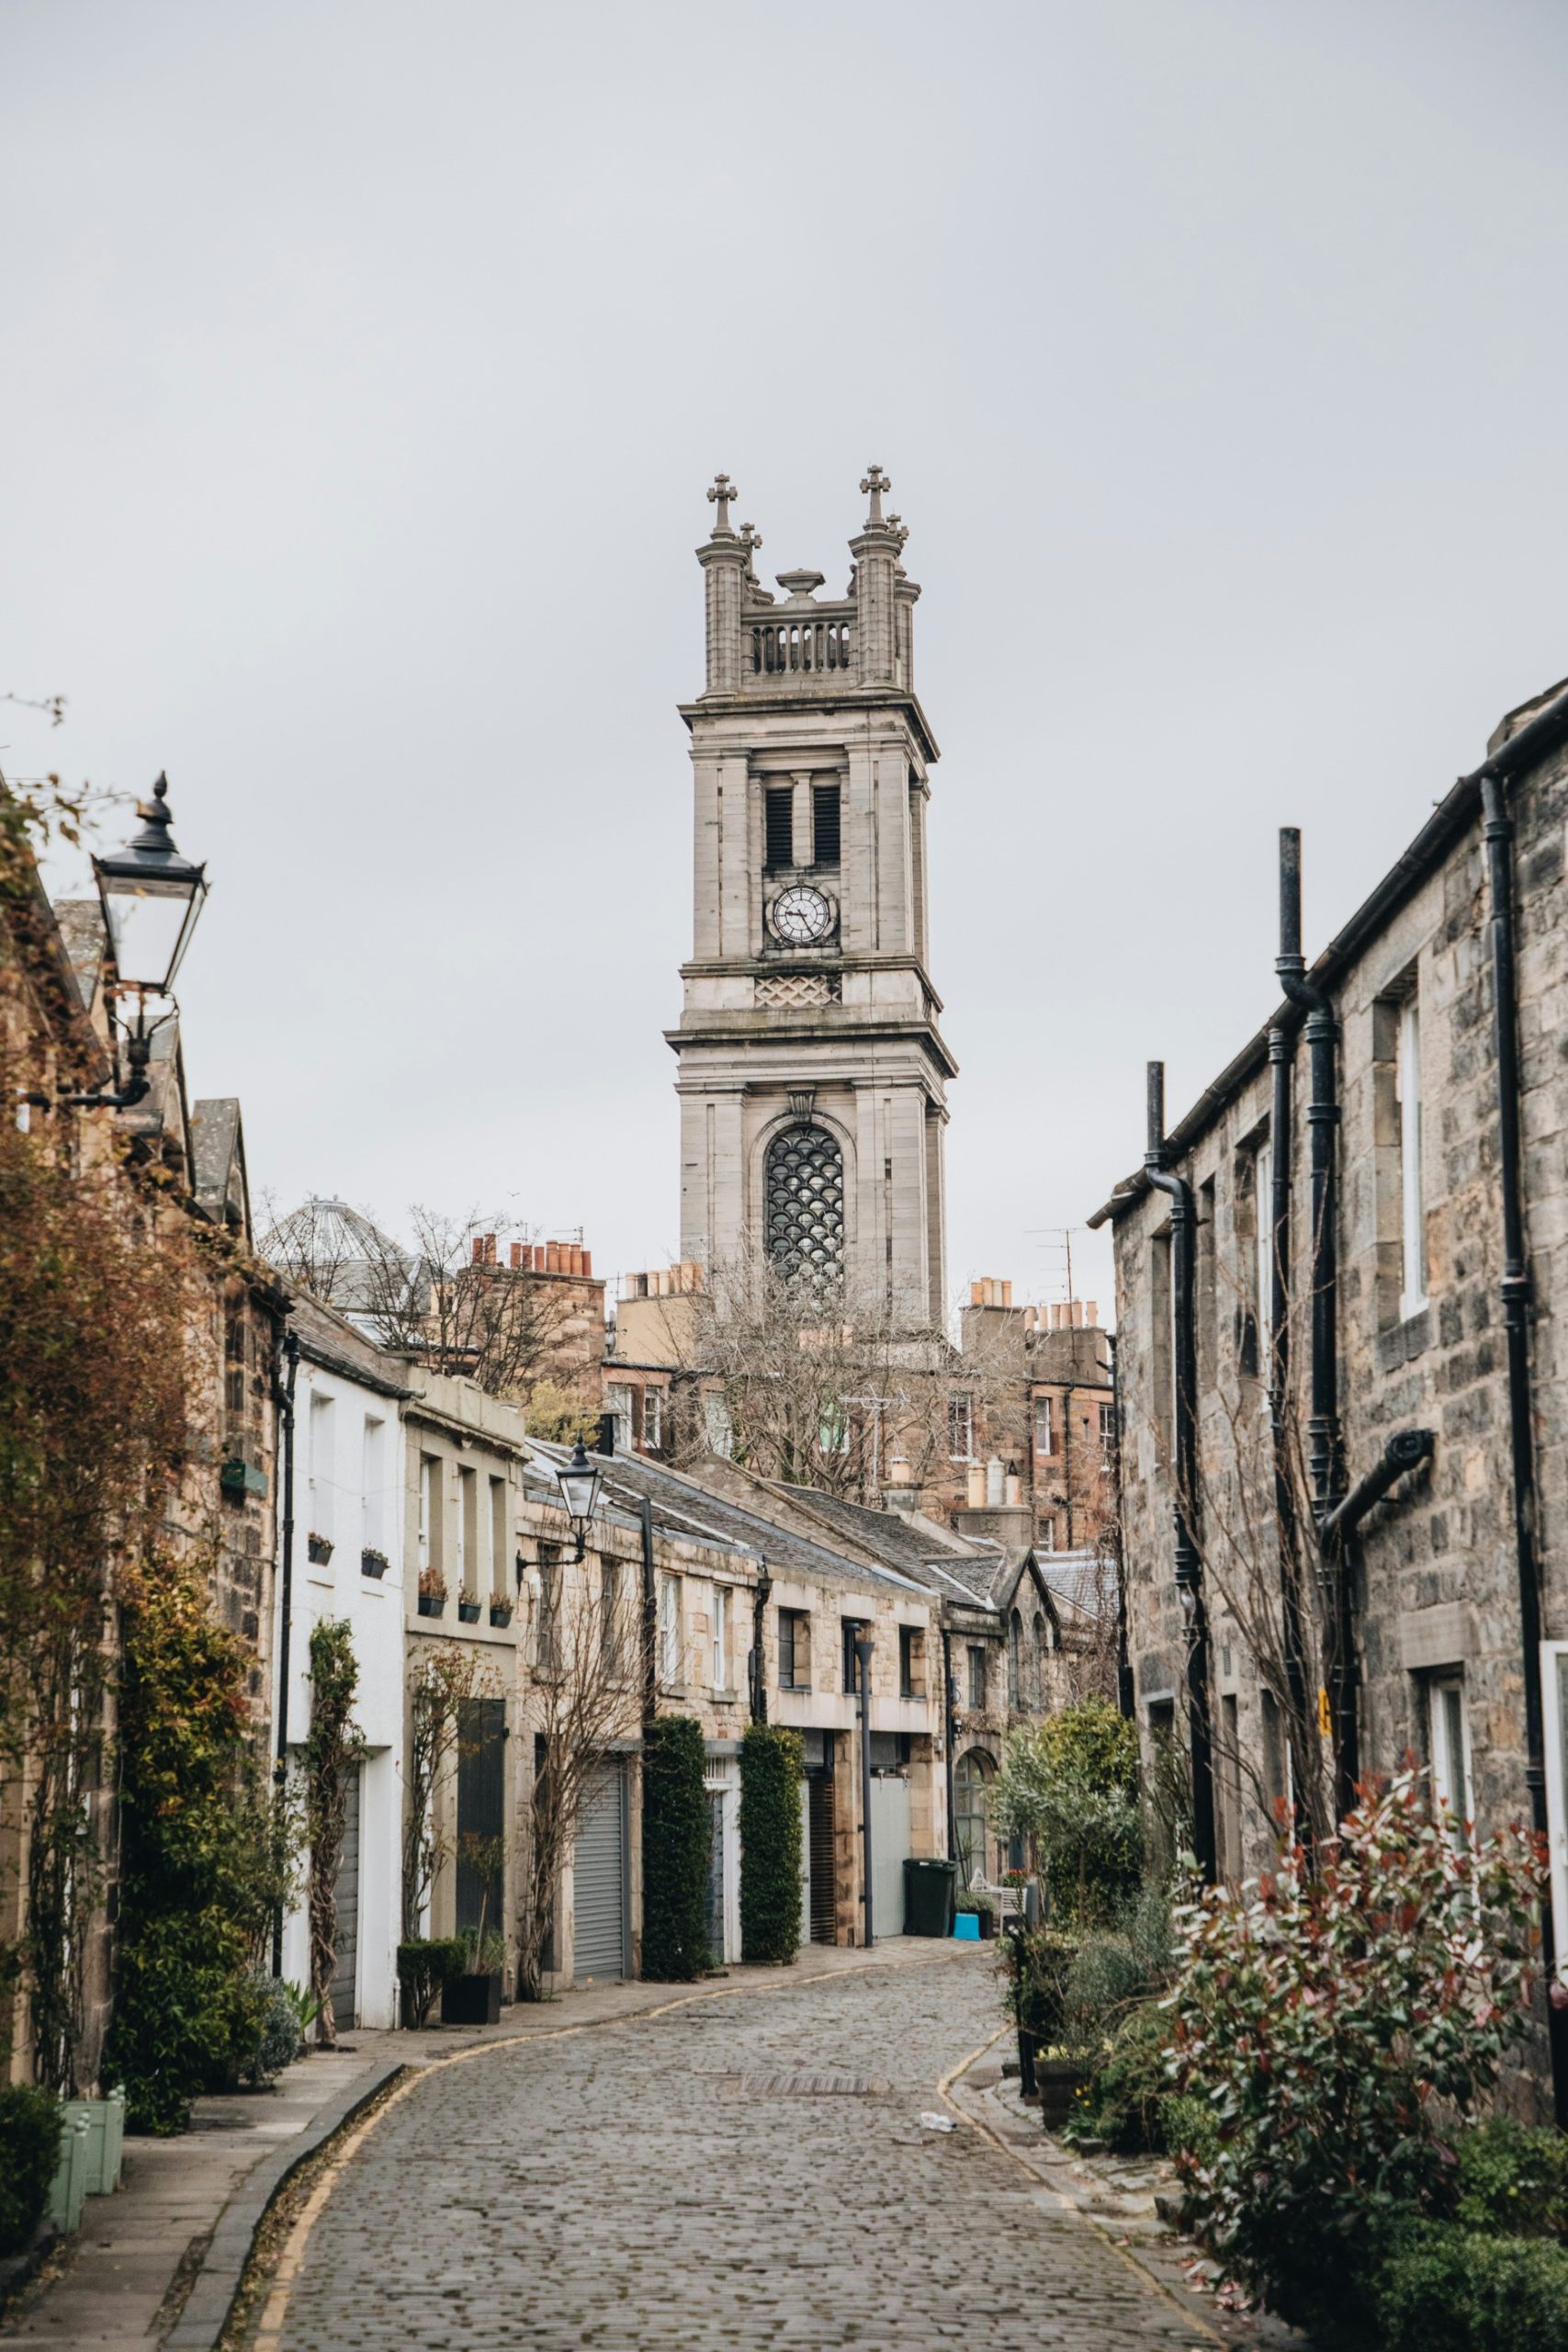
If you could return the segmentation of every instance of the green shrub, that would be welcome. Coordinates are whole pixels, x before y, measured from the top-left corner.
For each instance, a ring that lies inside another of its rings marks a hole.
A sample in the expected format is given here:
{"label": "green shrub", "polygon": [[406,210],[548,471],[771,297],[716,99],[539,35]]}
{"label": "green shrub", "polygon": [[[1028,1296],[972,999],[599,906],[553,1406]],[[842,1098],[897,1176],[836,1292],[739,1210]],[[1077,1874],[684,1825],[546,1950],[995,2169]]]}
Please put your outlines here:
{"label": "green shrub", "polygon": [[739,1903],[743,1960],[750,1964],[785,1965],[793,1963],[799,1947],[802,1895],[802,1837],[800,1788],[804,1769],[804,1746],[798,1732],[781,1725],[752,1723],[742,1736],[740,1754],[739,1835],[741,1852]]}
{"label": "green shrub", "polygon": [[114,2019],[105,2058],[107,2073],[126,2085],[128,2126],[164,2135],[184,2129],[194,2096],[250,2070],[259,2040],[259,2012],[249,1979],[292,1884],[298,1826],[264,1788],[252,1747],[253,1725],[247,1692],[251,1657],[239,1638],[209,1619],[204,1579],[164,1562],[130,1585],[119,1700],[122,1845],[120,1928]]}
{"label": "green shrub", "polygon": [[246,2078],[260,2085],[273,2082],[299,2056],[300,2041],[298,1997],[290,1986],[266,1973],[256,1971],[246,1988],[254,2038],[254,2048],[248,2059],[241,2062],[240,2071]]}
{"label": "green shrub", "polygon": [[1127,1903],[1136,1892],[1142,1844],[1136,1730],[1113,1706],[1100,1699],[1091,1699],[1010,1734],[989,1796],[988,1814],[994,1834],[1032,1841],[1050,1894],[1053,1923],[1065,1928],[1106,1919]]}
{"label": "green shrub", "polygon": [[1394,2231],[1371,2281],[1370,2338],[1383,2352],[1562,2352],[1568,2340],[1568,2248],[1536,2238],[1495,2236],[1443,2223],[1415,2222]]}
{"label": "green shrub", "polygon": [[1099,2138],[1118,2154],[1157,2152],[1165,2147],[1165,2109],[1172,2098],[1168,2015],[1156,2003],[1140,2006],[1122,2019],[1069,2122],[1068,2136]]}
{"label": "green shrub", "polygon": [[404,1998],[405,2021],[412,2027],[423,2027],[442,1986],[467,1970],[468,1947],[464,1937],[446,1939],[416,1939],[400,1943],[397,1951],[397,1973]]}
{"label": "green shrub", "polygon": [[40,2222],[58,2163],[64,2119],[62,2107],[53,2094],[27,2085],[0,2089],[0,2257],[22,2253],[31,2242]]}
{"label": "green shrub", "polygon": [[1213,2109],[1205,2099],[1185,2094],[1169,2094],[1163,2102],[1160,2118],[1161,2145],[1169,2155],[1201,2165],[1213,2165],[1220,2150],[1219,2130]]}
{"label": "green shrub", "polygon": [[1495,2117],[1457,2139],[1454,2181],[1450,2199],[1453,2218],[1466,2228],[1517,2237],[1562,2237],[1568,2234],[1568,2136],[1555,2130],[1528,2127],[1507,2117]]}
{"label": "green shrub", "polygon": [[1001,1940],[1007,2010],[1022,2031],[1033,2035],[1043,2047],[1055,2047],[1063,2041],[1066,2016],[1066,1986],[1077,1947],[1071,1938],[1049,1928],[1010,1934]]}
{"label": "green shrub", "polygon": [[711,1966],[706,1933],[706,1903],[710,1838],[710,1810],[705,1781],[705,1754],[701,1724],[693,1717],[661,1716],[647,1728],[643,1758],[643,1905],[642,1975],[653,1981],[691,1982]]}
{"label": "green shrub", "polygon": [[1347,2286],[1350,2324],[1360,2324],[1348,2256],[1374,2233],[1436,2203],[1449,2168],[1436,2114],[1468,2111],[1492,2088],[1503,2056],[1525,2030],[1535,1910],[1545,1868],[1528,1832],[1513,1828],[1475,1845],[1456,1843],[1429,1810],[1420,1774],[1409,1770],[1364,1799],[1314,1864],[1298,1849],[1277,1874],[1238,1890],[1212,1889],[1178,1915],[1184,1959],[1172,2010],[1181,2088],[1209,2099],[1219,2132],[1215,2153],[1183,2165],[1200,2228],[1220,2258],[1293,2320],[1316,2324],[1326,2289]]}

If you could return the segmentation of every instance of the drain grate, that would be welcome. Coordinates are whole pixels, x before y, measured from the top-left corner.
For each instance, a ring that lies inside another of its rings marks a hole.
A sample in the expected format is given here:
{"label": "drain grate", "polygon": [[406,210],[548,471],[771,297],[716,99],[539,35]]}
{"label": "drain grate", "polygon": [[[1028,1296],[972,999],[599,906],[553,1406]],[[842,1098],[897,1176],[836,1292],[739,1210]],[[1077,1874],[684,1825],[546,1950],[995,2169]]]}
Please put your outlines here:
{"label": "drain grate", "polygon": [[720,2078],[721,2087],[736,2095],[758,2098],[800,2097],[887,2097],[892,2084],[881,2078],[835,2071],[798,2072],[773,2072],[727,2075]]}

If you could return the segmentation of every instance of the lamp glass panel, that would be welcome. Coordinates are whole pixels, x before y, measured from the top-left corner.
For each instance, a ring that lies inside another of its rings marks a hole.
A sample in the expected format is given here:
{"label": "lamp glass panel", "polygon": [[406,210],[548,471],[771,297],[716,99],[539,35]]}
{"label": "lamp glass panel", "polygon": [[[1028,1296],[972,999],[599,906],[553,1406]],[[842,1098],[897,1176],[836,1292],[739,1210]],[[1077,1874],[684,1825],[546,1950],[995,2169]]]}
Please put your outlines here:
{"label": "lamp glass panel", "polygon": [[202,893],[185,882],[145,880],[130,881],[104,877],[103,897],[113,941],[116,965],[121,983],[162,993],[171,985]]}

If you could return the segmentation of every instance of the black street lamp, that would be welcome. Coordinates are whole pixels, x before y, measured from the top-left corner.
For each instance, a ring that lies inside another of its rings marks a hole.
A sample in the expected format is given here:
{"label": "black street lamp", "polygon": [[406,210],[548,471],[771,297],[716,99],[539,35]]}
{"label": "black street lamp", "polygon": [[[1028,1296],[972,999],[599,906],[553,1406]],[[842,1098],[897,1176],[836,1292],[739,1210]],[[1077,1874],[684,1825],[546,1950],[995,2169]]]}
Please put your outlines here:
{"label": "black street lamp", "polygon": [[173,839],[167,805],[167,776],[160,773],[151,799],[137,806],[142,828],[123,849],[92,860],[110,948],[112,977],[107,987],[112,1047],[119,997],[135,994],[137,1004],[134,1024],[125,1029],[128,1079],[121,1090],[67,1096],[72,1102],[129,1108],[148,1093],[152,1035],[170,1013],[148,1021],[147,998],[169,997],[207,895],[206,868],[183,857]]}
{"label": "black street lamp", "polygon": [[583,1560],[586,1533],[596,1507],[603,1476],[600,1464],[587,1458],[582,1441],[579,1437],[570,1462],[557,1470],[568,1516],[576,1537],[576,1561]]}

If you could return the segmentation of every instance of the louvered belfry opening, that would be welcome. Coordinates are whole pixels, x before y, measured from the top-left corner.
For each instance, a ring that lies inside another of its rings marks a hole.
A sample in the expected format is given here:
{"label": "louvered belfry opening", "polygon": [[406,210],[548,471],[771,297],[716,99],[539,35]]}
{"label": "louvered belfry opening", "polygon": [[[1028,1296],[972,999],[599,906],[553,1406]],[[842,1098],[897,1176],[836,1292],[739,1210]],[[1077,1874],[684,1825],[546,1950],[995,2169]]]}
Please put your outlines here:
{"label": "louvered belfry opening", "polygon": [[844,1178],[842,1154],[835,1139],[818,1125],[806,1125],[784,1130],[769,1147],[766,1172],[766,1222],[768,1255],[775,1269],[788,1280],[799,1280],[827,1291],[841,1285],[844,1250]]}

